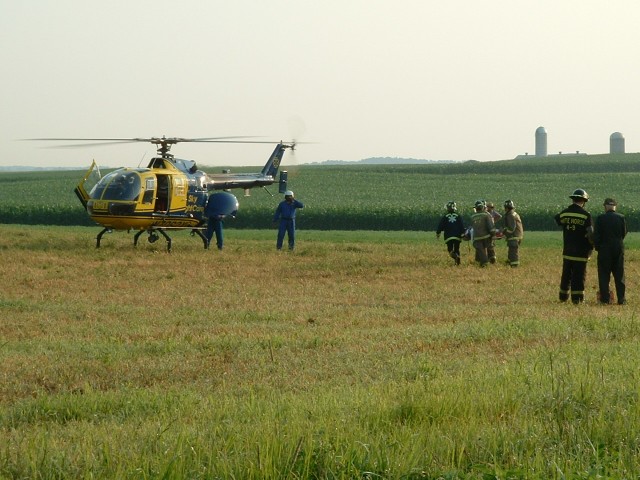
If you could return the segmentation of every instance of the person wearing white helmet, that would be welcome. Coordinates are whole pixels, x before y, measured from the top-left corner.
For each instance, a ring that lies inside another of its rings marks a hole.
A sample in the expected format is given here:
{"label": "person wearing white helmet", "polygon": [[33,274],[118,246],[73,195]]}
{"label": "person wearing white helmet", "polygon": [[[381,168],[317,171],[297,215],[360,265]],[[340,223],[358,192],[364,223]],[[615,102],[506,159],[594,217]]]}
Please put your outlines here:
{"label": "person wearing white helmet", "polygon": [[584,293],[587,270],[587,263],[593,251],[593,231],[591,214],[583,208],[589,199],[587,192],[579,187],[569,197],[574,202],[554,217],[556,224],[563,228],[563,265],[559,293],[559,300],[566,303],[570,298],[573,304],[579,304],[584,302]]}
{"label": "person wearing white helmet", "polygon": [[290,250],[293,250],[295,245],[295,222],[296,210],[304,208],[304,204],[294,198],[294,192],[288,189],[284,194],[284,200],[280,202],[275,212],[273,220],[278,226],[278,233],[276,246],[278,250],[282,249],[285,233],[288,235],[288,246]]}

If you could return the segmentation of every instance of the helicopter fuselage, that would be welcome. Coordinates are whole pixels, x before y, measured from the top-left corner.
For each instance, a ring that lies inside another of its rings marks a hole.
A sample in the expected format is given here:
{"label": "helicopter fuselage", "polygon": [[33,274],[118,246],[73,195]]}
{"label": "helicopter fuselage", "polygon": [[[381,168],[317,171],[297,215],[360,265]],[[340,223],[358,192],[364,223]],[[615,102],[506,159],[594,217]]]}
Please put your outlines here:
{"label": "helicopter fuselage", "polygon": [[100,180],[91,191],[86,205],[87,211],[92,219],[105,227],[118,230],[158,228],[194,228],[202,225],[206,220],[203,215],[208,196],[208,192],[197,175],[183,173],[176,169],[158,168],[135,169],[123,168],[111,172]]}
{"label": "helicopter fuselage", "polygon": [[[260,173],[242,174],[223,173],[210,175],[198,169],[194,161],[177,159],[165,151],[160,152],[162,156],[153,158],[146,168],[120,168],[105,175],[87,192],[84,185],[97,167],[94,161],[75,191],[92,220],[104,227],[97,240],[98,247],[102,234],[112,230],[138,230],[134,243],[142,232],[147,231],[152,238],[158,238],[151,233],[158,231],[168,239],[164,229],[190,229],[204,239],[202,232],[208,220],[204,210],[208,203],[219,216],[235,216],[238,206],[237,198],[226,190],[241,188],[248,192],[251,188],[273,184],[285,150],[295,145],[279,143]],[[279,189],[282,193],[286,188],[286,172],[281,172]]]}

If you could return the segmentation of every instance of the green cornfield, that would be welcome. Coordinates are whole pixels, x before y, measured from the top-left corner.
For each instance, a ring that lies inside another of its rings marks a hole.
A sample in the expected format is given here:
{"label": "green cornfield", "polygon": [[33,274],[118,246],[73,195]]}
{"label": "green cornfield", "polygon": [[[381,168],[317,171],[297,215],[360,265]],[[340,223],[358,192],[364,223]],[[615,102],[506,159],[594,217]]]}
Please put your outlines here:
{"label": "green cornfield", "polygon": [[[513,200],[528,230],[555,230],[553,216],[569,203],[568,195],[576,188],[585,188],[593,200],[588,205],[594,213],[599,212],[601,201],[607,196],[615,196],[619,202],[619,212],[626,214],[631,230],[640,228],[640,205],[636,193],[640,178],[640,153],[623,155],[561,156],[502,161],[423,165],[298,165],[282,168],[289,170],[289,186],[306,206],[297,219],[300,229],[327,230],[434,230],[447,202],[454,199],[463,214],[470,215],[473,203],[478,199],[493,201],[499,209],[506,198]],[[0,224],[93,225],[72,190],[83,175],[83,171],[40,171],[24,173],[0,173]],[[227,228],[270,228],[272,214],[281,197],[275,185],[266,191],[253,190],[250,197],[242,197],[242,191],[235,191],[241,203],[238,218],[227,221]],[[257,171],[260,167],[242,167],[233,171]],[[218,172],[221,167],[205,169]]]}

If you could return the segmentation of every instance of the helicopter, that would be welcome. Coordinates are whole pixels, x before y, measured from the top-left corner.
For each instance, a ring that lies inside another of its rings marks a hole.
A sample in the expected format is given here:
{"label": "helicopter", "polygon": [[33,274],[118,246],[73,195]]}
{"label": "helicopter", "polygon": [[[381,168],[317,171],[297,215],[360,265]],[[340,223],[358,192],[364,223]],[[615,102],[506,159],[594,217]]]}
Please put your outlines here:
{"label": "helicopter", "polygon": [[[103,227],[96,239],[96,248],[100,248],[102,236],[115,230],[138,230],[134,237],[134,247],[138,244],[139,237],[146,232],[150,243],[155,243],[161,234],[167,242],[167,252],[171,251],[172,241],[166,230],[191,229],[192,236],[196,235],[203,240],[204,248],[208,250],[209,242],[203,232],[208,219],[204,213],[206,204],[213,202],[216,211],[222,216],[235,217],[239,206],[238,199],[228,190],[235,189],[244,189],[247,196],[254,187],[265,187],[274,184],[285,150],[295,150],[296,142],[278,142],[260,173],[228,173],[210,174],[198,169],[195,161],[175,158],[170,152],[171,146],[183,142],[262,143],[274,142],[232,140],[243,137],[189,138],[163,137],[116,139],[37,139],[33,140],[99,141],[107,143],[148,142],[157,146],[157,155],[150,160],[146,168],[119,168],[101,177],[95,159],[74,191],[92,220]],[[287,185],[287,171],[280,171],[279,193],[285,193]],[[88,183],[89,179],[96,173],[99,179],[91,189]]]}

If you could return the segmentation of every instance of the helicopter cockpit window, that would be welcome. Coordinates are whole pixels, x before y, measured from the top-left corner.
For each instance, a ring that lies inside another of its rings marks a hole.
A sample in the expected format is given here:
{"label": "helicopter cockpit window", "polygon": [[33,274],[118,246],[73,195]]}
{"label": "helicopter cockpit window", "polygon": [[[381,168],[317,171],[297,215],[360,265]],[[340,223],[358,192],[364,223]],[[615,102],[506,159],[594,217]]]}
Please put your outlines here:
{"label": "helicopter cockpit window", "polygon": [[178,159],[174,159],[174,163],[182,172],[193,174],[197,172],[197,166],[195,161],[190,160]]}
{"label": "helicopter cockpit window", "polygon": [[101,179],[99,183],[95,185],[90,194],[93,199],[134,201],[137,200],[140,190],[141,184],[139,175],[135,172],[114,171]]}

